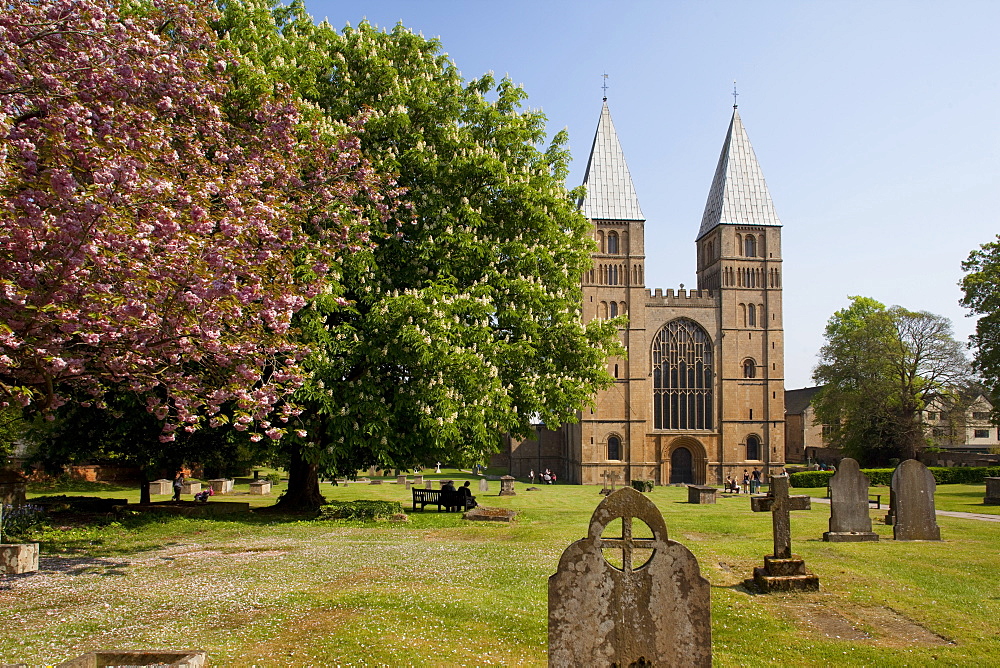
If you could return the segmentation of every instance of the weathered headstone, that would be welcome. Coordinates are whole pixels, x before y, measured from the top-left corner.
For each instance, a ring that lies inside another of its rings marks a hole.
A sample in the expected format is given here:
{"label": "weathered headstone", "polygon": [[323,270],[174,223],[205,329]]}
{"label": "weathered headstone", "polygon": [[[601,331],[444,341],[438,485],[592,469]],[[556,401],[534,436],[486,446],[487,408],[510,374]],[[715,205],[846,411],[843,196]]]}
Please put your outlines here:
{"label": "weathered headstone", "polygon": [[159,668],[200,668],[206,664],[207,654],[200,650],[170,651],[132,651],[115,650],[89,653],[63,663],[58,664],[56,668],[94,668],[106,666],[128,666],[134,668],[139,668],[145,666],[155,666]]}
{"label": "weathered headstone", "polygon": [[484,478],[480,478],[478,488],[480,492],[489,492],[489,481]]}
{"label": "weathered headstone", "polygon": [[416,485],[420,485],[424,483],[424,478],[422,474],[415,474],[413,477],[413,484]]}
{"label": "weathered headstone", "polygon": [[936,484],[932,473],[920,461],[909,459],[900,463],[894,471],[891,481],[895,518],[893,526],[894,540],[941,540],[940,530],[936,522],[934,495]]}
{"label": "weathered headstone", "polygon": [[986,489],[984,500],[984,505],[1000,505],[1000,477],[985,477]]}
{"label": "weathered headstone", "polygon": [[688,503],[697,504],[713,504],[717,503],[717,488],[711,486],[699,485],[688,485]]}
{"label": "weathered headstone", "polygon": [[[639,491],[626,487],[604,498],[592,516],[587,537],[570,545],[561,556],[557,572],[549,578],[548,645],[550,666],[712,666],[711,636],[710,583],[702,576],[694,555],[682,544],[668,539],[666,525],[657,507]],[[650,527],[652,538],[633,537],[636,518]],[[610,522],[621,519],[621,537],[602,536]],[[611,564],[603,554],[612,550],[621,560],[621,567]],[[652,554],[646,563],[636,557]]]}
{"label": "weathered headstone", "polygon": [[878,541],[878,535],[872,531],[872,525],[869,509],[868,499],[869,479],[861,472],[858,462],[850,457],[841,460],[837,472],[829,479],[831,506],[831,516],[829,522],[829,530],[823,534],[823,540],[829,542],[851,542]]}
{"label": "weathered headstone", "polygon": [[428,479],[425,483],[425,488],[428,489],[433,489],[433,481]]}
{"label": "weathered headstone", "polygon": [[515,480],[513,476],[506,475],[501,477],[501,488],[498,496],[511,496],[516,495],[513,484]]}
{"label": "weathered headstone", "polygon": [[764,557],[765,567],[755,567],[753,581],[759,591],[766,593],[774,591],[817,591],[819,587],[818,577],[806,570],[803,559],[791,553],[790,510],[807,510],[811,508],[810,497],[802,495],[789,496],[789,478],[785,476],[770,476],[769,494],[751,497],[751,509],[755,512],[771,512],[773,529],[773,554]]}

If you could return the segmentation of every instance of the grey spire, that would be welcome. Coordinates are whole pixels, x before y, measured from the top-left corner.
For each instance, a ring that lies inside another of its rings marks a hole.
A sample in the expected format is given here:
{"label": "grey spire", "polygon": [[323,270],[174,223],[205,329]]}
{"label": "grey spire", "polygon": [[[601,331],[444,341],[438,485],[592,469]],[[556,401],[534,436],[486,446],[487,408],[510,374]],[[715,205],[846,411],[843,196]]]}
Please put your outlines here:
{"label": "grey spire", "polygon": [[639,204],[629,172],[606,102],[604,102],[583,182],[587,192],[581,203],[581,211],[588,219],[619,220],[645,220]]}
{"label": "grey spire", "polygon": [[762,173],[739,115],[734,106],[733,115],[710,190],[698,236],[699,239],[720,224],[732,224],[774,226],[781,225],[776,213]]}

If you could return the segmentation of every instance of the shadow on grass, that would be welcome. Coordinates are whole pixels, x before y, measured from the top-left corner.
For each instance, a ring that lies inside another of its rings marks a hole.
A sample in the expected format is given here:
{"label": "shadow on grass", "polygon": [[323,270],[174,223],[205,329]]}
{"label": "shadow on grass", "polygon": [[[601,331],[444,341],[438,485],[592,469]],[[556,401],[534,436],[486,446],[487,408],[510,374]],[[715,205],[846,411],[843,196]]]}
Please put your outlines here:
{"label": "shadow on grass", "polygon": [[132,564],[128,561],[96,556],[52,556],[39,557],[39,573],[46,573],[62,574],[74,576],[88,574],[95,574],[106,577],[124,577],[128,575],[127,568]]}
{"label": "shadow on grass", "polygon": [[37,494],[48,493],[81,492],[117,493],[135,491],[138,483],[123,484],[77,480],[57,480],[49,482],[33,482],[28,484],[28,492]]}

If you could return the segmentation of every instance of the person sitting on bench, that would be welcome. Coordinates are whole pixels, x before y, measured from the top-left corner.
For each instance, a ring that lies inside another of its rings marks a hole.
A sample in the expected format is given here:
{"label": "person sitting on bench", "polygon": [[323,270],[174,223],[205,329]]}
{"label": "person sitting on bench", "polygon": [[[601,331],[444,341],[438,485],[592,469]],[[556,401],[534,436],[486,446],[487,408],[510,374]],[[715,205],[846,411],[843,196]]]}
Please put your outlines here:
{"label": "person sitting on bench", "polygon": [[464,505],[466,509],[477,507],[477,503],[474,496],[472,495],[469,481],[466,481],[462,487],[457,490],[460,499],[464,500]]}

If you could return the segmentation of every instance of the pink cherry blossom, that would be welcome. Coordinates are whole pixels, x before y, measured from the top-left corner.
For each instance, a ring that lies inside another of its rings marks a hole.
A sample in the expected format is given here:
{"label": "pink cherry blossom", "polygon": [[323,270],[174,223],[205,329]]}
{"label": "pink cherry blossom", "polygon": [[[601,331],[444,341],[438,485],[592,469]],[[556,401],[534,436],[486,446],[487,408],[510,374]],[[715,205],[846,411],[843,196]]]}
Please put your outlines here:
{"label": "pink cherry blossom", "polygon": [[[318,292],[326,273],[344,249],[367,243],[366,215],[394,211],[392,184],[375,176],[361,158],[355,135],[325,141],[307,124],[291,91],[279,89],[244,108],[231,106],[227,65],[240,57],[221,48],[207,22],[216,10],[208,0],[153,0],[134,16],[115,0],[9,0],[0,14],[0,401],[48,410],[77,395],[96,399],[111,386],[163,397],[147,401],[148,410],[166,422],[162,442],[173,441],[175,428],[193,429],[231,400],[237,403],[242,430],[282,404],[300,381],[305,350],[291,335],[291,316]],[[349,126],[360,131],[365,118],[359,116]]]}

